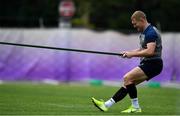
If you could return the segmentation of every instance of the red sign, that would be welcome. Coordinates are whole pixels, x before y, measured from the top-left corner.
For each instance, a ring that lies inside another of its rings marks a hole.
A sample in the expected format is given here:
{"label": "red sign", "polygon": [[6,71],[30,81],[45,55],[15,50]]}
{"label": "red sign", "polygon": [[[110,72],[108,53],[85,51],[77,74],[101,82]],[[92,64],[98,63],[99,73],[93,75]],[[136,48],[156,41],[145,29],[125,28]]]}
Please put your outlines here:
{"label": "red sign", "polygon": [[71,0],[64,0],[62,1],[61,2],[59,8],[60,15],[64,17],[72,17],[73,16],[75,11],[75,7],[73,1]]}

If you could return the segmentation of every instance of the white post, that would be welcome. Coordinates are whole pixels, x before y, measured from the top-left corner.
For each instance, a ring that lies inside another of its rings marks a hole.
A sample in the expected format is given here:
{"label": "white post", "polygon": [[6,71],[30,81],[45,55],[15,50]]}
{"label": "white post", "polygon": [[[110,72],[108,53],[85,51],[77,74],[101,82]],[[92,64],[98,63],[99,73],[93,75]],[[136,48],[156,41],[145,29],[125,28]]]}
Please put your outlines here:
{"label": "white post", "polygon": [[72,16],[73,16],[75,11],[75,7],[73,1],[71,0],[61,0],[60,4],[59,5],[59,15],[60,13],[59,26],[61,28],[71,28],[71,22]]}

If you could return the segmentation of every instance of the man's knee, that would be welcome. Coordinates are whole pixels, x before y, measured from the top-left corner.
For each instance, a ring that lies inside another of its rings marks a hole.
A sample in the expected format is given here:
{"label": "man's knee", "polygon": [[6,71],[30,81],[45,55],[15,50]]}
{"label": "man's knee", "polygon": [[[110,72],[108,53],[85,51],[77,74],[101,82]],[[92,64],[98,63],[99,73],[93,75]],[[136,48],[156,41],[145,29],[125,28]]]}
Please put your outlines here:
{"label": "man's knee", "polygon": [[123,80],[124,86],[131,85],[129,84],[134,84],[133,78],[129,75],[125,75],[123,78]]}

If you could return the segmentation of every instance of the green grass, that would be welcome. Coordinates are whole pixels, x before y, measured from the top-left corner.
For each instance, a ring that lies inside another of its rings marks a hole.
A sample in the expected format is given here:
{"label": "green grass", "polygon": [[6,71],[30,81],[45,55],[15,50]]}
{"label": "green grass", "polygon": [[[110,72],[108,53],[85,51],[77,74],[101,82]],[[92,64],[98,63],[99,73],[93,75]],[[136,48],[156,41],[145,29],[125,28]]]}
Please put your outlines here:
{"label": "green grass", "polygon": [[[106,100],[118,89],[117,87],[99,86],[94,86],[72,85],[64,84],[56,86],[52,85],[40,84],[16,83],[7,83],[5,84],[0,84],[0,115],[124,115],[119,112],[125,109],[130,105],[130,101],[128,96],[122,101],[116,104],[107,112],[101,112],[93,106],[90,99],[93,95],[96,98],[102,98]],[[175,115],[180,114],[180,106],[179,108],[180,100],[180,90],[176,89],[168,88],[159,88],[139,87],[138,90],[140,104],[144,112],[137,115]]]}

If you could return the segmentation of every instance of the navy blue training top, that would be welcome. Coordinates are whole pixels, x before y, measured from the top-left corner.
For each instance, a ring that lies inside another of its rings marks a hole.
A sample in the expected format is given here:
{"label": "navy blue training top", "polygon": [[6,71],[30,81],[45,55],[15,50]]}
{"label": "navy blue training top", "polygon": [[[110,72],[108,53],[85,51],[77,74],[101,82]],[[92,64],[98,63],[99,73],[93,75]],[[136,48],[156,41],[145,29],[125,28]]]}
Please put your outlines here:
{"label": "navy blue training top", "polygon": [[142,56],[141,61],[144,60],[160,59],[161,59],[162,51],[162,45],[161,36],[158,30],[154,26],[150,25],[143,31],[145,32],[141,33],[139,37],[140,41],[140,49],[145,49],[147,48],[147,44],[151,42],[155,42],[156,43],[155,54],[154,56],[148,57],[143,57]]}

